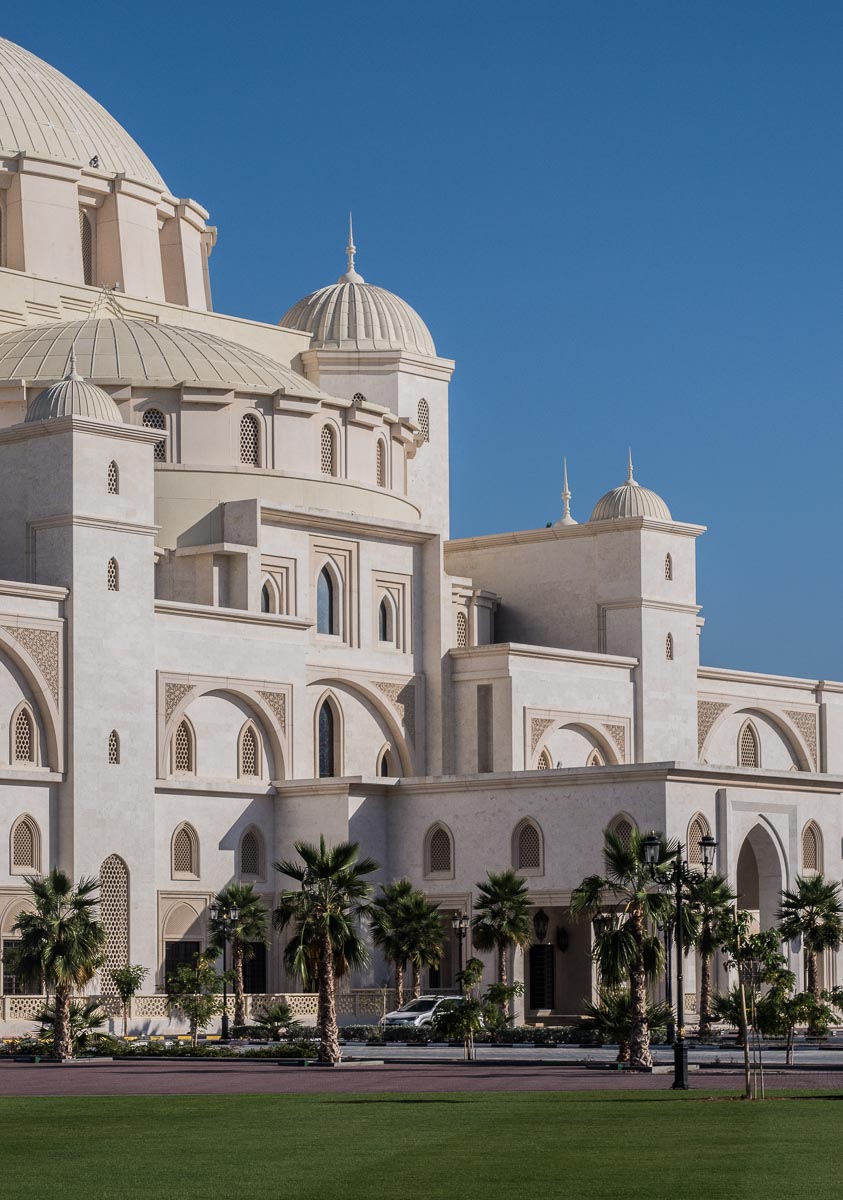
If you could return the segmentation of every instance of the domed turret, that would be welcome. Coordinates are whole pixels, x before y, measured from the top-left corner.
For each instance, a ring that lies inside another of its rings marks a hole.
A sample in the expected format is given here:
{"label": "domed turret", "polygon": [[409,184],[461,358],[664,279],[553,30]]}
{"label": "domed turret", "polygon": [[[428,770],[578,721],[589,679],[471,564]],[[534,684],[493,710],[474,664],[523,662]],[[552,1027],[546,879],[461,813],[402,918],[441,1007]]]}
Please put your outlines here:
{"label": "domed turret", "polygon": [[63,379],[44,390],[29,404],[25,418],[26,423],[49,420],[56,420],[69,416],[76,416],[108,423],[123,424],[123,420],[118,408],[111,396],[102,389],[85,381],[76,371],[75,352],[71,349],[68,372]]}
{"label": "domed turret", "polygon": [[656,493],[640,486],[633,476],[632,456],[630,451],[628,463],[628,478],[623,484],[604,495],[595,505],[590,518],[591,522],[634,517],[646,517],[659,520],[672,521],[670,510],[664,500]]}
{"label": "domed turret", "polygon": [[313,349],[344,350],[403,350],[429,357],[436,357],[436,349],[430,332],[418,313],[400,297],[384,289],[367,283],[355,268],[355,248],[350,220],[347,270],[336,283],[313,292],[291,307],[279,322],[281,326],[311,333]]}

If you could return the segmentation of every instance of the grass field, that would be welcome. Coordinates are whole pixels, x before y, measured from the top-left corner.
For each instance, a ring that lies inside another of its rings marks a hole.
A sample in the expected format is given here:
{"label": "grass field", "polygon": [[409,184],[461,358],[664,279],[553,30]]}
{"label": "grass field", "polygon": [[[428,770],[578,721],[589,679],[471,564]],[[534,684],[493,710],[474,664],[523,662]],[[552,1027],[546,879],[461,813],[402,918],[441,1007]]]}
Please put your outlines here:
{"label": "grass field", "polygon": [[287,1200],[529,1200],[733,1200],[824,1200],[843,1195],[843,1156],[840,1152],[843,1101],[830,1095],[794,1095],[753,1104],[714,1094],[629,1093],[493,1093],[448,1095],[32,1098],[0,1100],[0,1192],[5,1200],[49,1196],[77,1200],[108,1200],[278,1197]]}

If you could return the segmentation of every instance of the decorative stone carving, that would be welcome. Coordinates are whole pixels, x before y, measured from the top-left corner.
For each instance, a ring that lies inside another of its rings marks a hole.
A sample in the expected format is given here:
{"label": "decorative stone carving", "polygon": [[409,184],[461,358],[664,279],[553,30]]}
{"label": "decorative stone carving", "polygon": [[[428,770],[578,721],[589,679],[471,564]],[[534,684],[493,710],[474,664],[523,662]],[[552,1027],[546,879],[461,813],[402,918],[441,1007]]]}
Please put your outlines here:
{"label": "decorative stone carving", "polygon": [[189,683],[179,683],[169,682],[165,684],[165,721],[169,721],[182,699],[194,689],[194,685]]}
{"label": "decorative stone carving", "polygon": [[393,682],[375,681],[375,685],[389,700],[399,715],[402,724],[406,735],[415,743],[415,688],[412,682],[402,684]]}
{"label": "decorative stone carving", "polygon": [[729,707],[728,703],[703,700],[698,700],[698,755],[701,756],[705,742],[710,731],[718,717]]}
{"label": "decorative stone carving", "polygon": [[533,717],[531,721],[531,752],[534,753],[542,737],[548,728],[555,723],[553,718],[541,718]]}
{"label": "decorative stone carving", "polygon": [[620,762],[625,764],[626,760],[626,726],[619,724],[607,724],[603,727],[615,743],[618,749]]}
{"label": "decorative stone carving", "polygon": [[3,626],[4,630],[20,643],[37,665],[56,703],[59,701],[59,632],[54,630],[16,626]]}
{"label": "decorative stone carving", "polygon": [[792,722],[804,739],[809,749],[812,764],[816,770],[818,764],[817,741],[817,724],[816,715],[813,711],[797,710],[786,710],[786,715]]}
{"label": "decorative stone carving", "polygon": [[286,735],[286,698],[285,693],[262,691],[258,693],[277,718],[281,729]]}

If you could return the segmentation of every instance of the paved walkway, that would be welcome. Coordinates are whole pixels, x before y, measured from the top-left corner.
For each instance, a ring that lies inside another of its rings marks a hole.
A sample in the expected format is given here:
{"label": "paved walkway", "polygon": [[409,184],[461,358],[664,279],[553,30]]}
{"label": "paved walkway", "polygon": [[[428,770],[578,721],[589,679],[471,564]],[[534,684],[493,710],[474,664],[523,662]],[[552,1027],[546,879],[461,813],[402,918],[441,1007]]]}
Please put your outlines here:
{"label": "paved walkway", "polygon": [[[165,1062],[149,1061],[56,1065],[0,1062],[0,1097],[30,1096],[284,1094],[346,1093],[526,1091],[668,1090],[672,1081],[669,1075],[640,1075],[570,1066],[463,1064],[361,1064],[334,1069],[281,1066],[270,1062]],[[843,1075],[819,1069],[786,1072],[773,1069],[766,1072],[767,1088],[838,1089],[843,1096]],[[742,1072],[732,1068],[692,1072],[691,1084],[694,1091],[740,1090],[744,1084]]]}

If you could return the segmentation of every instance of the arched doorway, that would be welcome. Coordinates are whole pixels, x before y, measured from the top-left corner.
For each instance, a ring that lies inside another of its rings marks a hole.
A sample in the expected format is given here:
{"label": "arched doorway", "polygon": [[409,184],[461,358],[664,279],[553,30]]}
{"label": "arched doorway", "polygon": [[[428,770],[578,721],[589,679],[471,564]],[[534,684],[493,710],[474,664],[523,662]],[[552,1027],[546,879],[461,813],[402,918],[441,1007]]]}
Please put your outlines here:
{"label": "arched doorway", "polygon": [[738,856],[736,875],[736,887],[739,907],[754,914],[757,929],[764,930],[776,925],[776,913],[780,903],[781,891],[785,885],[780,856],[772,836],[761,824],[756,824],[745,837]]}

